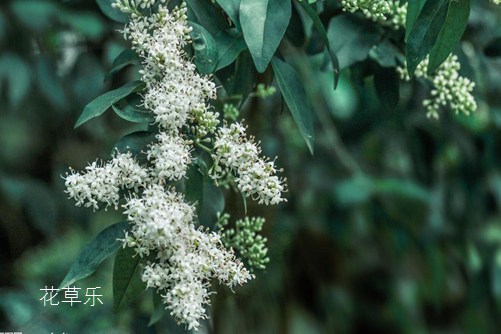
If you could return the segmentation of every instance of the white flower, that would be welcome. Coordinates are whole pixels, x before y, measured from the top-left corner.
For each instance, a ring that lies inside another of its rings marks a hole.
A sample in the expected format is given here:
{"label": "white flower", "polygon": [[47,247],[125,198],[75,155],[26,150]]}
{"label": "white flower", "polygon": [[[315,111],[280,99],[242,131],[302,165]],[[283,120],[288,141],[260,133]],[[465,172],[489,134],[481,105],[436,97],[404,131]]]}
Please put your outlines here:
{"label": "white flower", "polygon": [[214,179],[218,179],[226,172],[233,172],[236,176],[235,180],[240,191],[247,196],[267,205],[272,204],[277,204],[286,200],[282,197],[282,193],[286,191],[285,184],[285,179],[281,179],[275,175],[277,171],[273,161],[268,161],[260,157],[261,149],[253,142],[253,138],[248,139],[246,136],[246,128],[242,125],[238,123],[233,123],[229,127],[223,126],[218,130],[214,144],[214,152],[213,156],[214,162],[213,172],[211,175]]}
{"label": "white flower", "polygon": [[174,136],[161,131],[156,137],[158,142],[152,144],[147,152],[147,159],[153,163],[152,172],[153,176],[160,180],[164,180],[175,181],[185,177],[187,168],[191,161],[190,146],[189,147],[190,142],[185,140],[179,136]]}
{"label": "white flower", "polygon": [[147,88],[144,97],[144,106],[155,114],[155,121],[168,132],[176,132],[188,122],[196,117],[201,118],[201,113],[209,112],[206,101],[216,97],[215,85],[209,76],[203,76],[197,73],[195,65],[186,56],[183,48],[190,40],[189,33],[191,29],[187,23],[186,8],[184,4],[170,12],[160,5],[159,12],[148,17],[140,16],[133,16],[131,21],[123,31],[125,36],[132,41],[132,47],[143,59],[142,79],[146,84]]}
{"label": "white flower", "polygon": [[100,165],[97,161],[87,166],[84,173],[78,173],[72,170],[65,178],[66,193],[72,198],[76,200],[76,205],[79,206],[91,207],[95,210],[99,208],[99,202],[104,203],[106,207],[111,206],[118,208],[119,194],[120,189],[132,189],[136,190],[147,182],[148,178],[148,172],[135,161],[130,152],[118,154],[111,160],[105,164]]}
{"label": "white flower", "polygon": [[182,195],[171,190],[164,190],[163,186],[153,185],[144,190],[141,198],[131,198],[124,206],[128,221],[133,224],[130,234],[126,236],[125,245],[133,247],[140,256],[147,255],[152,251],[157,251],[157,262],[146,265],[142,277],[148,287],[154,288],[163,293],[164,301],[179,322],[187,324],[189,329],[198,328],[200,319],[206,318],[204,305],[209,303],[209,291],[211,279],[216,278],[221,282],[231,287],[235,285],[243,284],[253,277],[235,257],[232,251],[224,248],[219,234],[207,232],[195,228],[194,221],[195,217],[194,208],[184,202]]}

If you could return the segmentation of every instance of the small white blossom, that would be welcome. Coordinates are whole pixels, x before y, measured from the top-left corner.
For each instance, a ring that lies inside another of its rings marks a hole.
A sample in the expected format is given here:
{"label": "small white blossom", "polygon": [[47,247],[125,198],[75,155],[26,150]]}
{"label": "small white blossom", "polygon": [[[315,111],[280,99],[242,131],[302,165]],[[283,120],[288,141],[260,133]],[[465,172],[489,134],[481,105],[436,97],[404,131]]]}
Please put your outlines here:
{"label": "small white blossom", "polygon": [[185,140],[179,136],[174,136],[161,131],[156,137],[158,142],[152,144],[147,152],[147,159],[153,164],[152,171],[153,176],[159,180],[164,180],[175,181],[185,177],[187,168],[191,161],[190,146],[190,142]]}
{"label": "small white blossom", "polygon": [[[140,72],[147,87],[144,97],[144,106],[155,114],[155,120],[161,127],[170,132],[176,132],[194,118],[203,119],[202,114],[208,111],[206,100],[216,98],[215,84],[209,76],[203,76],[197,73],[195,65],[186,56],[183,48],[190,40],[189,33],[192,29],[187,24],[186,8],[184,4],[170,12],[160,5],[158,12],[148,17],[140,16],[135,16],[123,31],[126,38],[131,40],[133,49],[143,58],[143,68]],[[205,117],[212,119],[214,114],[210,113]]]}
{"label": "small white blossom", "polygon": [[219,178],[225,173],[224,166],[228,171],[236,174],[235,180],[240,191],[247,196],[267,205],[272,204],[277,204],[286,200],[282,197],[282,193],[286,191],[285,180],[280,178],[275,175],[277,171],[273,161],[267,161],[260,156],[261,150],[254,142],[252,137],[248,139],[246,136],[246,128],[242,125],[238,123],[234,123],[229,126],[223,126],[218,130],[214,144],[214,152],[213,157],[215,164],[211,176],[215,179]]}
{"label": "small white blossom", "polygon": [[136,189],[146,183],[148,179],[148,172],[138,164],[132,156],[130,152],[118,154],[111,160],[104,164],[100,164],[96,161],[86,167],[84,173],[79,173],[71,170],[71,173],[66,175],[65,180],[66,193],[72,198],[76,200],[76,205],[79,206],[91,207],[95,210],[99,208],[99,203],[104,203],[106,207],[111,206],[117,208],[120,197],[119,194],[120,189]]}

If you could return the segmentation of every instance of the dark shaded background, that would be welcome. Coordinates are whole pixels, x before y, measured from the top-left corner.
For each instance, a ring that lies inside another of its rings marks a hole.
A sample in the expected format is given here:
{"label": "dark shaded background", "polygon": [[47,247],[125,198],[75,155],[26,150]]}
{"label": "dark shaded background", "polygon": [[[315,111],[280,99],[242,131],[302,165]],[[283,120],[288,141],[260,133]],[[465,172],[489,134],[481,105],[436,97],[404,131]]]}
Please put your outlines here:
{"label": "dark shaded background", "polygon": [[[459,53],[465,75],[477,81],[476,96],[480,109],[470,117],[443,112],[439,121],[428,120],[421,105],[429,90],[425,82],[401,83],[399,106],[390,111],[377,100],[370,69],[378,65],[374,56],[343,70],[338,90],[332,91],[332,75],[322,70],[322,58],[315,55],[315,35],[310,38],[307,61],[290,45],[290,58],[301,71],[314,108],[317,131],[315,154],[311,156],[279,96],[248,100],[243,115],[267,155],[276,156],[289,181],[288,203],[277,208],[249,207],[250,214],[265,215],[271,260],[266,271],[257,274],[257,279],[233,293],[223,289],[213,298],[210,321],[201,332],[235,333],[501,333],[501,123],[501,59],[484,55],[485,46],[501,34],[501,8],[490,6],[487,1],[474,1],[470,23]],[[22,331],[26,333],[181,333],[168,316],[154,326],[147,327],[152,309],[150,292],[122,313],[112,314],[111,261],[104,264],[96,274],[75,284],[82,288],[102,286],[104,305],[93,307],[83,305],[43,307],[40,300],[44,286],[58,286],[79,251],[98,231],[122,218],[118,213],[74,208],[72,200],[66,200],[62,178],[69,165],[79,170],[98,157],[106,159],[120,136],[145,126],[128,124],[109,112],[74,131],[73,124],[85,104],[104,91],[116,87],[137,74],[126,70],[105,82],[105,76],[115,56],[127,46],[116,29],[122,28],[102,15],[94,1],[3,0],[0,9],[0,331]],[[244,213],[240,197],[229,192],[225,194],[226,206],[236,219]],[[328,1],[322,18],[327,25],[332,16],[340,13],[335,1]],[[269,84],[267,74],[257,80]]]}

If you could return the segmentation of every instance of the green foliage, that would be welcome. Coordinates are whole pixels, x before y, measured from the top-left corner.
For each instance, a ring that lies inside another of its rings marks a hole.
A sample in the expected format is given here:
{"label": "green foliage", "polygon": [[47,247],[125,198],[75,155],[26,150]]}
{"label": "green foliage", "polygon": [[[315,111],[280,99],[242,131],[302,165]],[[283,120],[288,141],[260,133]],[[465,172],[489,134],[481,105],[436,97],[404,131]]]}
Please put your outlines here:
{"label": "green foliage", "polygon": [[213,72],[218,62],[218,51],[216,47],[216,42],[211,34],[203,27],[194,23],[190,23],[193,29],[190,33],[192,40],[192,45],[194,52],[194,62],[200,74],[209,74]]}
{"label": "green foliage", "polygon": [[144,88],[144,84],[140,81],[133,81],[117,89],[109,91],[98,97],[92,101],[88,104],[86,106],[77,120],[74,127],[76,128],[85,123],[91,119],[97,117],[101,115],[113,105],[122,99],[130,95],[131,93],[140,91]]}
{"label": "green foliage", "polygon": [[244,38],[254,61],[257,71],[261,73],[265,71],[273,57],[277,48],[284,35],[291,16],[291,2],[287,0],[241,0],[239,11],[241,25]]}
{"label": "green foliage", "polygon": [[457,1],[451,1],[448,8],[447,15],[436,41],[430,52],[428,70],[428,74],[432,74],[447,58],[459,44],[467,25],[470,12],[470,0],[461,0]]}
{"label": "green foliage", "polygon": [[277,79],[278,85],[286,102],[297,125],[309,149],[313,154],[313,143],[314,139],[313,126],[313,122],[307,96],[303,87],[299,76],[292,66],[277,58],[273,58],[272,61],[273,70]]}
{"label": "green foliage", "polygon": [[107,258],[121,247],[122,243],[119,239],[124,237],[125,232],[128,228],[128,222],[121,222],[108,227],[102,231],[83,249],[78,257],[61,283],[59,288],[63,288],[69,286],[75,282],[88,276],[95,272],[96,268]]}
{"label": "green foliage", "polygon": [[113,268],[113,307],[115,311],[119,311],[130,305],[135,300],[146,290],[146,284],[141,279],[141,275],[142,269],[141,265],[142,259],[136,253],[133,248],[121,248],[116,255]]}
{"label": "green foliage", "polygon": [[[470,6],[470,0],[451,1],[447,0],[432,1],[428,0],[423,6],[409,32],[408,31],[406,53],[407,67],[410,75],[412,76],[418,64],[425,59],[428,54],[430,54],[430,65],[428,69],[429,74],[434,72],[457,46],[466,27],[468,21]],[[418,6],[414,5],[412,17],[415,17]]]}

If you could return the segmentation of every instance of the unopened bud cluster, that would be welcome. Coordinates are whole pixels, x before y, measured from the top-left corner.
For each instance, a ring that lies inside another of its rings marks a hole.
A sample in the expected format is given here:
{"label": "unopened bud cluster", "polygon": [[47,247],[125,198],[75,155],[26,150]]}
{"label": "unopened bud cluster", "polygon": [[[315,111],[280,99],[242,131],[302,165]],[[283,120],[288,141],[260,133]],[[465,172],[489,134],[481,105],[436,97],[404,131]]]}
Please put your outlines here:
{"label": "unopened bud cluster", "polygon": [[391,8],[389,2],[385,0],[342,0],[341,3],[344,10],[353,13],[357,11],[361,11],[366,17],[374,21],[383,20],[387,20],[387,15],[391,13]]}
{"label": "unopened bud cluster", "polygon": [[267,239],[259,234],[261,231],[265,222],[265,219],[260,217],[246,217],[243,219],[237,220],[234,228],[228,228],[229,220],[230,216],[228,214],[218,215],[216,227],[222,231],[222,240],[225,246],[230,247],[239,253],[240,257],[249,265],[250,269],[264,269],[269,260],[267,254],[268,250],[266,246]]}
{"label": "unopened bud cluster", "polygon": [[[142,94],[144,107],[153,114],[158,131],[154,141],[140,154],[144,159],[138,159],[129,152],[115,152],[113,158],[105,163],[94,162],[81,173],[71,170],[65,177],[66,193],[75,200],[77,206],[91,207],[95,210],[110,207],[122,209],[132,227],[124,238],[124,247],[132,247],[140,257],[149,257],[142,276],[148,287],[156,289],[161,295],[167,307],[179,323],[184,323],[188,329],[198,329],[201,320],[207,317],[205,307],[210,302],[211,284],[214,280],[231,287],[245,283],[254,277],[234,254],[232,246],[253,266],[263,268],[267,260],[264,245],[265,239],[256,235],[265,220],[244,220],[237,225],[237,230],[226,235],[224,230],[213,232],[199,228],[194,205],[186,202],[183,195],[175,190],[175,183],[186,178],[188,168],[192,163],[195,144],[210,153],[214,163],[210,179],[217,181],[223,175],[232,175],[240,191],[245,195],[267,205],[285,201],[282,194],[286,191],[285,180],[278,177],[274,162],[262,157],[260,148],[251,137],[247,138],[245,127],[238,123],[220,126],[219,114],[212,110],[209,101],[216,98],[216,89],[211,77],[200,75],[184,50],[190,42],[190,27],[187,20],[185,3],[171,11],[161,5],[166,1],[140,0],[116,0],[114,7],[131,14],[130,21],[123,31],[124,36],[131,41],[132,49],[143,59],[140,73],[146,86]],[[222,235],[235,242],[225,246]],[[225,110],[235,120],[239,112]],[[154,12],[144,16],[144,8]],[[271,89],[264,89],[270,95]]]}
{"label": "unopened bud cluster", "polygon": [[[448,107],[453,111],[457,113],[463,113],[468,115],[477,109],[477,104],[472,94],[475,83],[459,74],[461,66],[456,55],[450,55],[444,62],[431,76],[427,74],[428,64],[428,58],[419,64],[415,72],[415,77],[422,78],[429,80],[433,84],[433,88],[430,93],[431,97],[422,101],[427,111],[427,116],[435,119],[439,119],[439,110],[444,107]],[[410,80],[406,68],[397,68],[403,80]]]}

